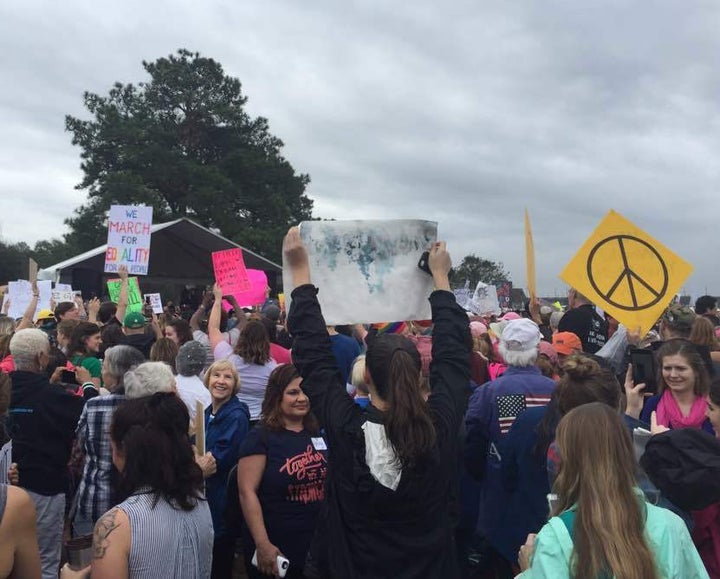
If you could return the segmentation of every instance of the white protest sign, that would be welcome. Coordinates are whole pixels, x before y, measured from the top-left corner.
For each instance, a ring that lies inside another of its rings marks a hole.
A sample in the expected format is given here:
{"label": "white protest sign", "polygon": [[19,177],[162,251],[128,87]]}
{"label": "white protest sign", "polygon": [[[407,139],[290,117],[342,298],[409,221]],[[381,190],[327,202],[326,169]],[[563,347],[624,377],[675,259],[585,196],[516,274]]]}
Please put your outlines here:
{"label": "white protest sign", "polygon": [[[301,222],[300,234],[307,248],[312,282],[321,289],[318,296],[327,325],[331,325],[431,319],[428,298],[433,289],[432,277],[418,268],[418,263],[422,255],[437,239],[437,223],[418,220],[366,221]],[[285,296],[290,296],[293,287],[289,269],[285,267],[283,273]]]}
{"label": "white protest sign", "polygon": [[148,271],[151,239],[152,213],[154,208],[146,206],[126,206],[112,205],[108,217],[108,239],[104,272],[117,273],[119,265],[126,265],[130,275],[147,275]]}
{"label": "white protest sign", "polygon": [[496,287],[482,282],[478,282],[472,297],[465,307],[475,314],[481,315],[488,314],[500,314],[501,310],[499,305]]}
{"label": "white protest sign", "polygon": [[32,298],[32,287],[30,282],[26,280],[8,281],[8,298],[10,301],[10,306],[8,312],[8,316],[14,318],[18,318],[22,317]]}
{"label": "white protest sign", "polygon": [[52,280],[40,280],[36,282],[39,292],[39,297],[35,315],[37,315],[41,309],[50,309],[52,296]]}
{"label": "white protest sign", "polygon": [[56,288],[52,290],[52,299],[56,305],[63,302],[75,302],[75,297],[74,293],[72,289],[68,290],[59,290],[56,285]]}
{"label": "white protest sign", "polygon": [[163,314],[163,308],[162,301],[160,293],[145,293],[144,296],[145,300],[149,300],[150,306],[151,304],[152,309],[155,314]]}

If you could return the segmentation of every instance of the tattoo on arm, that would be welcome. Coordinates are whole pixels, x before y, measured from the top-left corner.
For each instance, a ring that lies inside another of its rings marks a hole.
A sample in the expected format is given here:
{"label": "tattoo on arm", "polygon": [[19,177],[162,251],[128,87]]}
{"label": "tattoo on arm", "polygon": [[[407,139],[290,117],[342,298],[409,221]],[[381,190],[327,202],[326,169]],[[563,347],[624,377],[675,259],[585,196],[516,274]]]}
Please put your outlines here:
{"label": "tattoo on arm", "polygon": [[114,520],[119,509],[116,507],[109,511],[98,520],[94,528],[93,545],[93,558],[98,559],[103,558],[109,545],[108,536],[120,526]]}

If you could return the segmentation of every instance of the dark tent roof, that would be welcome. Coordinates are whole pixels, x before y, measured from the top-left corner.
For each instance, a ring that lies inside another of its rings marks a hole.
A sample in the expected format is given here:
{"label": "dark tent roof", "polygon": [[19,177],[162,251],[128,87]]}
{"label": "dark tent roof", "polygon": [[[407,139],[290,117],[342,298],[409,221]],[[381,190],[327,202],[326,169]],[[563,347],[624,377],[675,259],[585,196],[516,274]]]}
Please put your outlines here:
{"label": "dark tent roof", "polygon": [[[211,284],[214,278],[211,253],[217,251],[234,248],[242,248],[246,268],[266,271],[271,288],[281,279],[281,266],[261,256],[186,218],[182,218],[174,221],[152,226],[149,269],[149,275],[139,277],[143,287],[168,284],[197,285]],[[107,274],[103,272],[107,245],[106,244],[40,271],[38,275],[39,279],[49,279],[62,283],[72,284],[73,288],[89,292],[97,292],[107,279],[116,278],[116,274]]]}

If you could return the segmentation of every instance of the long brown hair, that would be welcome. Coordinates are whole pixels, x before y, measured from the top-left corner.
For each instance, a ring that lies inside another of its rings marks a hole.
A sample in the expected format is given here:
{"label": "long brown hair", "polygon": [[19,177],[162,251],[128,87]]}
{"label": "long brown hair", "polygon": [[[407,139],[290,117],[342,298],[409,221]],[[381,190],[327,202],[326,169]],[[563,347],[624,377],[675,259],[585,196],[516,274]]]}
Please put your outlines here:
{"label": "long brown hair", "polygon": [[436,430],[428,406],[421,392],[421,358],[415,345],[406,337],[395,334],[383,334],[376,337],[369,346],[366,356],[366,366],[378,396],[389,405],[384,418],[385,432],[402,467],[412,467],[428,457],[436,442]]}
{"label": "long brown hair", "polygon": [[570,562],[570,576],[576,578],[594,578],[607,571],[609,575],[625,579],[659,579],[653,555],[644,533],[645,521],[644,502],[635,492],[635,460],[631,438],[618,412],[606,404],[595,402],[579,406],[567,413],[559,423],[556,434],[556,441],[561,459],[558,475],[553,488],[559,500],[552,512],[553,517],[575,506],[577,510],[574,525],[573,551]]}
{"label": "long brown hair", "polygon": [[693,322],[689,339],[693,344],[707,346],[712,351],[716,351],[720,350],[720,342],[715,334],[713,323],[707,318],[703,316],[697,316]]}
{"label": "long brown hair", "polygon": [[150,361],[157,361],[164,362],[170,366],[174,374],[176,374],[176,361],[178,353],[178,346],[171,338],[158,338],[152,346],[150,352]]}
{"label": "long brown hair", "polygon": [[[292,381],[300,377],[296,368],[291,364],[284,364],[275,368],[270,375],[262,404],[260,421],[267,429],[275,431],[281,431],[285,429],[285,423],[281,409],[281,405],[285,390]],[[319,424],[311,409],[305,416],[303,420],[303,427],[311,433],[316,434],[319,430]]]}
{"label": "long brown hair", "polygon": [[268,334],[263,324],[258,320],[249,320],[245,325],[241,331],[235,351],[246,363],[261,365],[265,365],[270,359],[270,343]]}

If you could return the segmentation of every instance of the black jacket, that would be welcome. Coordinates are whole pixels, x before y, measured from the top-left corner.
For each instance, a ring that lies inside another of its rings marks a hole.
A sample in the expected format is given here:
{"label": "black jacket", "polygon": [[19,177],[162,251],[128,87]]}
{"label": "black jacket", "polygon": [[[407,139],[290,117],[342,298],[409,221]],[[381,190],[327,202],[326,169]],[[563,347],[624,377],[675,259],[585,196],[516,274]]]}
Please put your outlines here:
{"label": "black jacket", "polygon": [[683,428],[669,431],[652,437],[648,442],[644,453],[640,460],[640,464],[650,479],[671,502],[685,510],[700,510],[720,501],[720,440],[702,430],[690,428]]}
{"label": "black jacket", "polygon": [[68,480],[67,464],[69,460],[77,424],[84,405],[83,398],[68,393],[60,386],[50,384],[45,374],[23,371],[11,372],[12,393],[9,411],[9,428],[13,446],[12,451],[13,461],[17,462],[20,475],[20,486],[41,495],[53,495],[66,492]]}
{"label": "black jacket", "polygon": [[307,285],[294,289],[288,327],[294,337],[293,360],[303,379],[302,387],[327,436],[330,458],[326,511],[323,520],[330,577],[346,579],[395,579],[428,578],[456,579],[459,575],[453,540],[453,514],[458,458],[458,431],[467,403],[470,375],[469,327],[466,314],[456,303],[452,292],[436,291],[430,297],[434,326],[432,360],[430,372],[431,395],[428,401],[437,436],[436,448],[425,465],[411,469],[404,469],[397,490],[393,491],[377,482],[366,465],[363,425],[366,421],[382,423],[383,415],[375,409],[363,410],[348,396],[338,370],[314,287]]}

